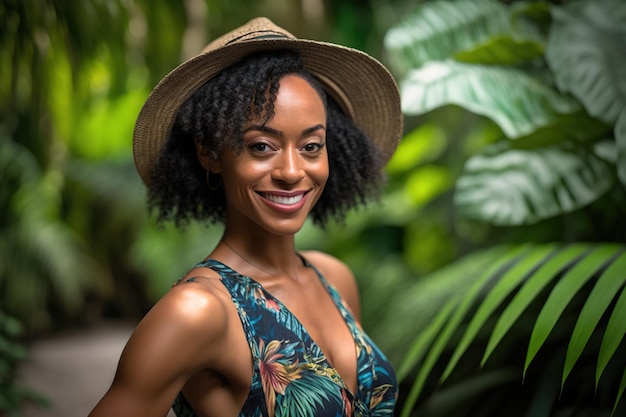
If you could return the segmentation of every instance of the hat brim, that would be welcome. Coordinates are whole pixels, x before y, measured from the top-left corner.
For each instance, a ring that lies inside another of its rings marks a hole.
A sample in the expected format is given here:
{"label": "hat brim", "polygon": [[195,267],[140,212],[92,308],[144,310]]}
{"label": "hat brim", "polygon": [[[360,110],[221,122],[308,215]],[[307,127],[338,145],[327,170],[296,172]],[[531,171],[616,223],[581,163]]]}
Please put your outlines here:
{"label": "hat brim", "polygon": [[359,50],[321,41],[286,38],[270,38],[261,40],[253,40],[230,44],[217,49],[207,51],[179,65],[162,79],[150,94],[140,112],[134,129],[133,153],[137,169],[144,182],[149,185],[151,170],[168,138],[179,108],[197,89],[218,73],[254,52],[268,50],[291,49],[299,52],[306,70],[318,79],[327,93],[333,97],[353,121],[377,146],[385,163],[389,160],[402,135],[403,124],[398,87],[389,71],[378,61]]}

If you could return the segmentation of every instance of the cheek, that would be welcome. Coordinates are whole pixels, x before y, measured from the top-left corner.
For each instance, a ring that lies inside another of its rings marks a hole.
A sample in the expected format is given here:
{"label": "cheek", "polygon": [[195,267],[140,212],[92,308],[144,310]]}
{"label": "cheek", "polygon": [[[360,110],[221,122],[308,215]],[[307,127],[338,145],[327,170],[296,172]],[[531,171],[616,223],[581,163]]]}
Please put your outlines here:
{"label": "cheek", "polygon": [[323,187],[326,183],[329,177],[330,171],[329,163],[327,154],[325,154],[323,158],[321,158],[315,170],[312,171],[312,176],[315,182],[319,184]]}
{"label": "cheek", "polygon": [[267,163],[260,163],[232,163],[228,170],[224,170],[223,174],[226,178],[226,181],[230,186],[235,187],[247,186],[260,180],[268,171],[272,167]]}

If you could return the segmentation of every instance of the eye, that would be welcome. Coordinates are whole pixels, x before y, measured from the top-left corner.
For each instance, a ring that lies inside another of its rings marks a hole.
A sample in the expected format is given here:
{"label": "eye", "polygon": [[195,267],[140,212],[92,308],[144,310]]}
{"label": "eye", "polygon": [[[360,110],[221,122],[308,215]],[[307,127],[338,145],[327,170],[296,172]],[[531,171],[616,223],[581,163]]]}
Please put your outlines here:
{"label": "eye", "polygon": [[306,152],[317,152],[319,151],[325,146],[324,143],[306,143],[308,144],[304,145],[303,150]]}
{"label": "eye", "polygon": [[249,149],[254,152],[261,152],[259,153],[267,152],[271,150],[269,145],[267,143],[261,142],[257,142],[249,145]]}

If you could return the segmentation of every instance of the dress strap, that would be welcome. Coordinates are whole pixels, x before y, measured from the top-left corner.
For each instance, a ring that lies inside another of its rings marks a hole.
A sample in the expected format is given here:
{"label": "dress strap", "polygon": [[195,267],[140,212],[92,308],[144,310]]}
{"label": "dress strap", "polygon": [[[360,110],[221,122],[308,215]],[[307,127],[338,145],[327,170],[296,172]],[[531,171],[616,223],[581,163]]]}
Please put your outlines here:
{"label": "dress strap", "polygon": [[259,358],[259,351],[256,345],[257,333],[255,328],[252,324],[248,313],[250,301],[250,293],[255,291],[259,285],[250,278],[239,273],[219,261],[212,259],[208,259],[196,264],[196,268],[208,268],[216,272],[220,275],[220,282],[224,285],[231,295],[231,299],[236,307],[253,356],[256,362]]}

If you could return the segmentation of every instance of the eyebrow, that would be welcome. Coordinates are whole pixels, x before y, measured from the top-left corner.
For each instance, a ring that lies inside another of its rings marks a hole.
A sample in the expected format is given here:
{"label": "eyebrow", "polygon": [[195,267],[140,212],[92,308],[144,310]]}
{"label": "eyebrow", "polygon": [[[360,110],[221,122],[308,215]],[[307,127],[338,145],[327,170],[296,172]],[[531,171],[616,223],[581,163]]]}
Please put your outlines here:
{"label": "eyebrow", "polygon": [[[263,125],[252,125],[245,130],[245,132],[255,130],[268,133],[273,135],[283,137],[285,132]],[[318,124],[311,127],[307,128],[302,131],[302,135],[305,136],[314,132],[321,129],[325,130],[325,126],[321,124]]]}

